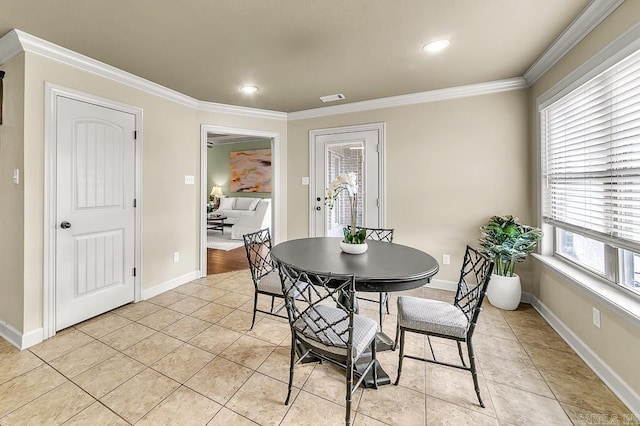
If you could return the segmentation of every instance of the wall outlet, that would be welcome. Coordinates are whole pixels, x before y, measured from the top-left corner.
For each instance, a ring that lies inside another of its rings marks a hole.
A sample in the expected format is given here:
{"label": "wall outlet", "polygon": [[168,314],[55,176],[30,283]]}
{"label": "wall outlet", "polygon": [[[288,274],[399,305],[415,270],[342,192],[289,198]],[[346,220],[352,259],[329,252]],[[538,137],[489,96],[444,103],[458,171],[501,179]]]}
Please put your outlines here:
{"label": "wall outlet", "polygon": [[185,185],[194,185],[195,181],[195,180],[194,176],[189,175],[185,175],[185,177],[184,181]]}
{"label": "wall outlet", "polygon": [[173,262],[175,263],[179,262],[180,259],[179,252],[174,252],[173,257]]}
{"label": "wall outlet", "polygon": [[597,308],[593,307],[593,325],[598,328],[602,327],[601,326],[600,316],[600,312]]}
{"label": "wall outlet", "polygon": [[450,255],[446,254],[443,255],[442,263],[445,265],[449,265],[450,263]]}

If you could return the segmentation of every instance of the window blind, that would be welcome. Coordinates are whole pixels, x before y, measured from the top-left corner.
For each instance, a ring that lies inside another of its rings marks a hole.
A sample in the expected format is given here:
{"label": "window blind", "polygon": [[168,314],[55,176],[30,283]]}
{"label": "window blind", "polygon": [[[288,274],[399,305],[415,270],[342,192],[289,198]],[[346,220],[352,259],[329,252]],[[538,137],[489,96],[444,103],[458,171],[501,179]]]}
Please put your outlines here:
{"label": "window blind", "polygon": [[615,246],[640,252],[640,50],[631,55],[541,111],[543,148],[543,217],[545,222],[584,234]]}

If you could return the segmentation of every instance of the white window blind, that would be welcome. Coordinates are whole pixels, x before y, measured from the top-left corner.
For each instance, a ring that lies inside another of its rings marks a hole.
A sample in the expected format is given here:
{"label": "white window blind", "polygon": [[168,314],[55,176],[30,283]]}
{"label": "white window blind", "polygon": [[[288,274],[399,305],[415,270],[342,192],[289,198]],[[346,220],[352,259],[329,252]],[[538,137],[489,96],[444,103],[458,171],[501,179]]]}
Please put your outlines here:
{"label": "white window blind", "polygon": [[543,214],[545,222],[584,234],[612,245],[640,252],[640,50],[633,54],[541,111],[543,147]]}

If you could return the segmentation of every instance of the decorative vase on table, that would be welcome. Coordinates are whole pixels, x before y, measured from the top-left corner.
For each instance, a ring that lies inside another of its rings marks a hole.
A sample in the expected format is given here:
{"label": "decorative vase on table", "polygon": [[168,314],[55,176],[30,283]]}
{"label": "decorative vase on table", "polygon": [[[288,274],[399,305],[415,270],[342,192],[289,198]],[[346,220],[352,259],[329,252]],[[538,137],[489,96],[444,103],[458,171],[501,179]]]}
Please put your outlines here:
{"label": "decorative vase on table", "polygon": [[346,192],[350,203],[350,218],[351,226],[343,228],[344,239],[340,243],[340,248],[344,253],[353,254],[361,254],[367,252],[368,246],[365,240],[366,236],[366,230],[356,231],[357,200],[358,187],[357,182],[357,177],[355,173],[351,172],[349,173],[341,173],[331,182],[330,186],[327,190],[325,201],[329,208],[333,209],[335,202],[342,192]]}
{"label": "decorative vase on table", "polygon": [[518,223],[518,219],[510,215],[504,216],[492,216],[487,224],[480,228],[482,236],[479,240],[484,252],[495,262],[494,271],[487,289],[487,298],[492,305],[501,309],[514,310],[519,306],[522,292],[521,287],[520,277],[513,272],[516,263],[524,262],[528,254],[533,251],[543,235],[540,229]]}

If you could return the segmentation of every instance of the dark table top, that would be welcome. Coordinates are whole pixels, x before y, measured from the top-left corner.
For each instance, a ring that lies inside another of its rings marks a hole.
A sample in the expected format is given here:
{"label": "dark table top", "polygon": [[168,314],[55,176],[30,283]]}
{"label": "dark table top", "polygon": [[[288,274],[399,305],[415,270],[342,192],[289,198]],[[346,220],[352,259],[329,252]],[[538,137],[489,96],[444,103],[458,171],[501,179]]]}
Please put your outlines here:
{"label": "dark table top", "polygon": [[366,253],[357,255],[347,254],[341,251],[339,243],[342,238],[320,237],[290,240],[279,244],[273,247],[271,253],[272,257],[281,262],[314,272],[344,274],[355,274],[357,290],[374,292],[387,291],[400,291],[419,287],[429,282],[432,276],[438,272],[440,266],[432,256],[417,249],[394,243],[367,240],[368,248]]}

